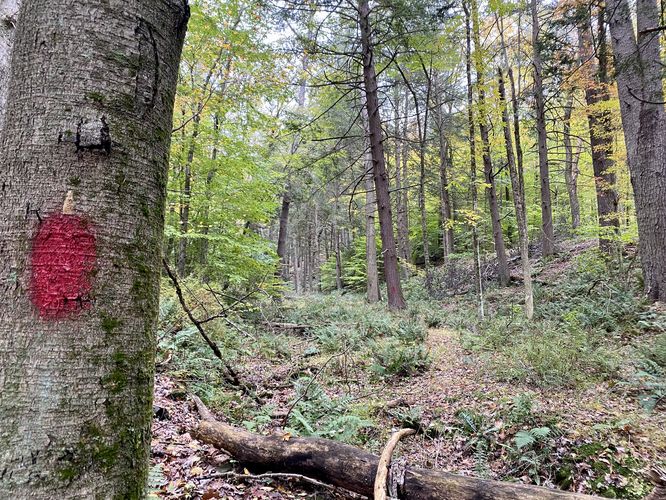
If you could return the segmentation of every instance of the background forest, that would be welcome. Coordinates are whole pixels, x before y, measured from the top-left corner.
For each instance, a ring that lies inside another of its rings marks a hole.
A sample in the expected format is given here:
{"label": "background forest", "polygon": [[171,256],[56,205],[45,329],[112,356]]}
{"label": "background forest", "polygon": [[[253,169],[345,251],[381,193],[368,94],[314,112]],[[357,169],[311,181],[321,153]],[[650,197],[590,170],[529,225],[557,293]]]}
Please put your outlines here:
{"label": "background forest", "polygon": [[615,498],[642,498],[651,491],[648,469],[666,464],[666,312],[663,305],[666,243],[658,232],[639,232],[636,209],[645,222],[659,217],[659,202],[643,201],[640,181],[632,187],[629,165],[646,164],[650,141],[646,129],[632,125],[626,92],[643,92],[641,102],[663,108],[662,70],[634,69],[623,57],[623,44],[638,22],[638,47],[653,50],[662,69],[664,10],[638,0],[638,19],[625,0],[498,1],[428,2],[419,0],[382,2],[198,0],[191,3],[191,17],[181,63],[173,126],[165,232],[156,405],[165,412],[156,421],[151,478],[155,495],[172,498],[199,497],[289,498],[294,491],[315,498],[354,497],[347,491],[237,472],[211,448],[193,446],[175,421],[190,411],[182,400],[185,392],[195,392],[221,419],[260,433],[326,437],[380,451],[392,428],[412,427],[419,432],[401,447],[410,464],[488,478],[518,481]]}

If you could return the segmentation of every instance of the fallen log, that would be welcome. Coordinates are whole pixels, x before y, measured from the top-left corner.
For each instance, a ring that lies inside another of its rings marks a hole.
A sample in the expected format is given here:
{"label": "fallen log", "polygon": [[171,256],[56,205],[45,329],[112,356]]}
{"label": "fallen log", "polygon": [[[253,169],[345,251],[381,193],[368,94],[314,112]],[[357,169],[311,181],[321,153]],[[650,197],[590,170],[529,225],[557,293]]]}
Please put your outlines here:
{"label": "fallen log", "polygon": [[[296,438],[288,436],[262,436],[213,420],[207,415],[193,432],[195,437],[201,441],[222,449],[244,465],[275,472],[293,472],[367,496],[372,498],[379,460],[377,456],[352,446],[325,439],[315,438]],[[590,500],[597,497],[521,484],[495,481],[457,475],[441,471],[413,468],[407,468],[404,479],[398,490],[399,498],[410,500],[434,500],[439,499],[462,500]]]}
{"label": "fallen log", "polygon": [[312,329],[312,326],[310,325],[292,323],[280,322],[275,322],[265,321],[261,324],[269,329],[280,330],[292,330],[296,333],[303,333],[308,330]]}

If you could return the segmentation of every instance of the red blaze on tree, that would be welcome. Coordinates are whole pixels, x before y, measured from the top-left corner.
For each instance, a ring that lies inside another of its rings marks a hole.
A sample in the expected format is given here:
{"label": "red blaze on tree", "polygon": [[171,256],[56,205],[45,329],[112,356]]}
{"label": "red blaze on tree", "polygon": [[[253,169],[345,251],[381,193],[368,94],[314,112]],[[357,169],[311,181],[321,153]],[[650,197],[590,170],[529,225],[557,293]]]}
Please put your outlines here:
{"label": "red blaze on tree", "polygon": [[33,241],[31,259],[31,294],[32,300],[41,317],[51,319],[58,319],[90,307],[91,301],[89,294],[92,288],[91,277],[95,268],[96,256],[95,238],[87,221],[77,215],[63,214],[56,214],[50,216],[41,223]]}

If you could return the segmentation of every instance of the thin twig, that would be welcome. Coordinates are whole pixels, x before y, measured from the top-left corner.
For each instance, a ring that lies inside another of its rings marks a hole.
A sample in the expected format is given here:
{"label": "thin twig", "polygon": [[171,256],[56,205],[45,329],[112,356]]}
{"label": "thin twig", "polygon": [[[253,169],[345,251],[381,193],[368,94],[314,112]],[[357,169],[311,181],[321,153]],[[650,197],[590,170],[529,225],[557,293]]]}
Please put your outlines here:
{"label": "thin twig", "polygon": [[319,481],[300,474],[292,473],[264,473],[255,475],[251,474],[238,473],[233,471],[226,472],[202,476],[202,479],[209,479],[223,477],[231,477],[243,479],[263,479],[267,478],[278,479],[296,479],[321,487],[334,490],[336,487]]}
{"label": "thin twig", "polygon": [[223,358],[220,350],[216,343],[207,335],[200,321],[196,319],[186,302],[181,288],[177,278],[170,268],[167,261],[163,258],[163,265],[166,272],[173,284],[181,306],[194,326],[195,326],[205,341],[212,350],[216,357],[221,360],[226,371],[225,378],[233,385],[238,387],[242,386],[234,369],[225,362]]}

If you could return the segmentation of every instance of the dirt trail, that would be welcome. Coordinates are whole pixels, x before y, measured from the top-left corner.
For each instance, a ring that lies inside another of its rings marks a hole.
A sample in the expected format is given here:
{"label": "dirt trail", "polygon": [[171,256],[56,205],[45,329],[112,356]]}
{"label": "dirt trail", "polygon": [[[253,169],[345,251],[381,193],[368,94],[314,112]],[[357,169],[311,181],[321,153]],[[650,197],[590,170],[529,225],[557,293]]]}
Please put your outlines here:
{"label": "dirt trail", "polygon": [[[432,366],[425,373],[402,381],[396,385],[392,398],[403,398],[408,407],[401,411],[421,415],[422,426],[429,426],[435,420],[446,433],[459,423],[454,415],[461,410],[472,410],[493,420],[517,396],[529,394],[533,402],[533,414],[553,418],[570,439],[595,435],[593,428],[609,428],[618,441],[630,447],[647,462],[654,463],[666,456],[666,414],[662,412],[647,414],[637,403],[633,397],[614,390],[612,386],[604,382],[578,389],[556,388],[540,388],[517,382],[500,382],[493,378],[491,370],[477,354],[467,352],[461,345],[458,333],[448,328],[430,329],[426,342],[432,357]],[[475,474],[474,460],[465,448],[465,440],[452,434],[431,439],[423,436],[411,440],[404,450],[411,465],[424,467],[434,467],[464,474]]]}

